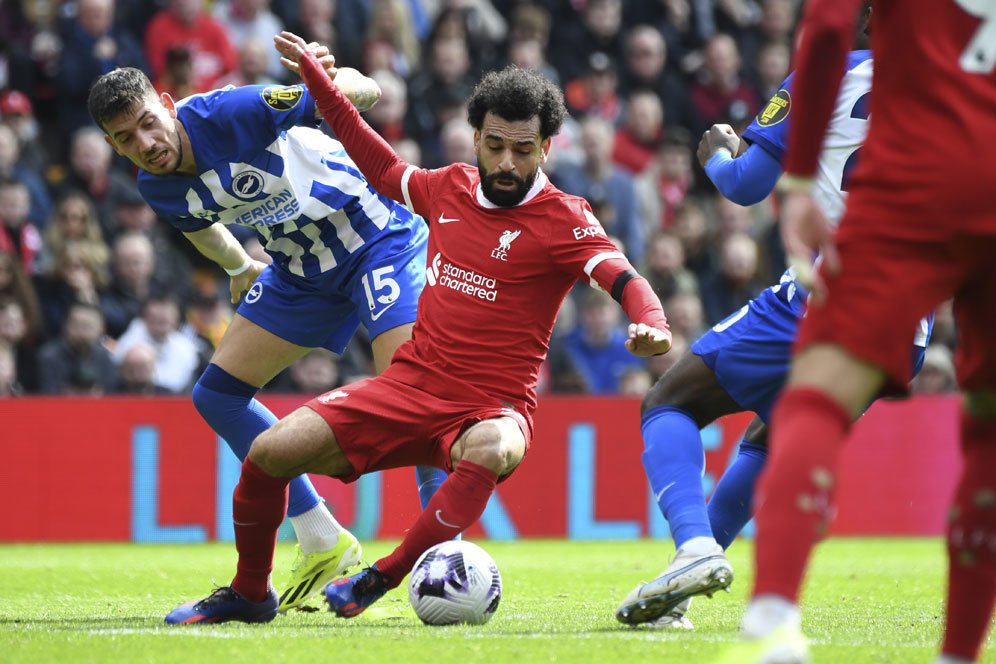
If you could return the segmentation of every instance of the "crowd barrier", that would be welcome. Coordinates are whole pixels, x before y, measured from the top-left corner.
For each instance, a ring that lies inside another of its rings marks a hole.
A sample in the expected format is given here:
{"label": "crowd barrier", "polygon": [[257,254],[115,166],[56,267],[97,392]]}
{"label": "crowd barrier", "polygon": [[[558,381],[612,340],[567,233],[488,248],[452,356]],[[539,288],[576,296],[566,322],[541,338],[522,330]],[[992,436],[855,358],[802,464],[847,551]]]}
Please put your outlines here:
{"label": "crowd barrier", "polygon": [[[240,466],[226,446],[200,418],[187,397],[163,398],[32,398],[0,401],[0,503],[8,506],[0,523],[0,541],[93,541],[192,542],[232,539],[231,498]],[[536,415],[534,440],[524,462],[498,490],[469,536],[497,539],[544,537],[580,539],[620,539],[667,536],[667,527],[656,508],[640,462],[639,402],[633,398],[543,397]],[[955,397],[922,397],[911,400],[879,403],[859,422],[845,451],[838,486],[838,513],[831,532],[840,535],[937,535],[943,532],[946,509],[961,466],[957,446],[958,406]],[[348,486],[325,476],[312,478],[340,521],[362,538],[400,537],[419,511],[412,468],[371,474]],[[708,492],[731,459],[750,416],[726,417],[704,431],[707,465],[703,483]],[[267,396],[262,400],[280,417],[303,403],[304,396]]]}

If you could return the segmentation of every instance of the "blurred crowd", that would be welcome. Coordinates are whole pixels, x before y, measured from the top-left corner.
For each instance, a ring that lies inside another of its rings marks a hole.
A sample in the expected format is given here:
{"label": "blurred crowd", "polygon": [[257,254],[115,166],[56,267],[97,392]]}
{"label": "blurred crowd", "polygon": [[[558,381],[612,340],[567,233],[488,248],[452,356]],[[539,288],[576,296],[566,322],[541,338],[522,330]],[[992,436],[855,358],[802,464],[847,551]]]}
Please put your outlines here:
{"label": "blurred crowd", "polygon": [[[145,69],[158,89],[179,98],[223,85],[295,83],[272,48],[272,36],[284,28],[331,47],[339,64],[358,68],[378,81],[384,96],[365,118],[408,162],[427,167],[474,161],[473,132],[466,122],[463,102],[482,72],[509,64],[539,71],[562,86],[571,114],[545,169],[557,187],[586,198],[605,229],[660,295],[675,337],[670,354],[645,361],[629,355],[622,346],[625,319],[618,305],[601,292],[579,286],[561,309],[541,391],[642,395],[696,337],[777,280],[785,259],[774,223],[774,198],[747,209],[719,197],[694,159],[697,139],[712,123],[725,122],[742,132],[788,73],[799,0],[114,0],[0,0],[0,396],[28,394],[167,394],[189,392],[234,314],[223,273],[195,252],[178,232],[159,220],[137,192],[133,167],[115,155],[85,111],[89,86],[99,75],[121,65]],[[342,358],[316,349],[275,379],[268,390],[319,393],[373,372],[368,343],[361,332]],[[939,311],[933,344],[915,388],[926,393],[953,389],[951,312]],[[252,255],[266,260],[257,238],[241,233]]]}

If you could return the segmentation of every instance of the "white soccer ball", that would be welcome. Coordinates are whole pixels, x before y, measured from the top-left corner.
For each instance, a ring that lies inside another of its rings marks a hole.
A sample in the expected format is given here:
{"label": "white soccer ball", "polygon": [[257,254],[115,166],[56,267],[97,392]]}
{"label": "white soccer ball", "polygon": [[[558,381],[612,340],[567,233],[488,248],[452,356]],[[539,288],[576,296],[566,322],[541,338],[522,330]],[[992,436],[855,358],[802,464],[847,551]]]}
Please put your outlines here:
{"label": "white soccer ball", "polygon": [[452,540],[435,545],[422,554],[412,569],[409,581],[409,593],[410,603],[421,620],[428,625],[483,624],[489,621],[496,611],[501,597],[502,588],[501,577],[496,564],[489,554],[477,545],[461,540]]}

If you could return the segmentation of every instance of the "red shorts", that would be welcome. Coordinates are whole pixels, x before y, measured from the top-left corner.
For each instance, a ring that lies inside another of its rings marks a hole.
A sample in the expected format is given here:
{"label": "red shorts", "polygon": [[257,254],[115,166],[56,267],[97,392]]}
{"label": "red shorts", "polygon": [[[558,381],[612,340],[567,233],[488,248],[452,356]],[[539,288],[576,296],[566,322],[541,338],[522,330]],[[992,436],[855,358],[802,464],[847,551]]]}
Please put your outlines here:
{"label": "red shorts", "polygon": [[914,225],[894,208],[865,203],[850,206],[836,237],[843,267],[836,277],[827,277],[828,299],[821,307],[810,305],[798,333],[797,350],[814,343],[829,342],[844,346],[850,353],[886,371],[890,389],[904,389],[911,378],[910,348],[919,320],[944,301],[954,297],[954,313],[959,332],[956,362],[960,386],[971,389],[996,387],[996,235],[972,235],[956,229],[956,218],[917,219]]}
{"label": "red shorts", "polygon": [[[353,482],[365,473],[392,468],[419,465],[438,467],[451,472],[450,448],[462,432],[475,423],[500,417],[514,418],[523,432],[528,450],[531,438],[531,424],[522,413],[496,400],[490,402],[486,399],[462,401],[439,398],[438,394],[452,391],[454,380],[436,390],[428,384],[415,387],[394,379],[390,368],[383,375],[350,384],[321,395],[304,404],[324,418],[331,428],[340,447],[354,468],[353,474],[338,478],[345,482]],[[468,385],[467,398],[472,400],[476,390]]]}

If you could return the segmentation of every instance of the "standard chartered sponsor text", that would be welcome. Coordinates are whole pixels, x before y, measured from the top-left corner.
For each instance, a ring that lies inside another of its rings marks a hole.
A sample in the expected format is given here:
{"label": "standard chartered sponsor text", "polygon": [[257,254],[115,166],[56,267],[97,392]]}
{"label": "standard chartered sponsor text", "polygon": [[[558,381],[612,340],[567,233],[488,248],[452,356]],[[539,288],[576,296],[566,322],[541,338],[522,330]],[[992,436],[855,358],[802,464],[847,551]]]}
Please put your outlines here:
{"label": "standard chartered sponsor text", "polygon": [[443,266],[439,284],[444,287],[488,301],[495,302],[497,294],[496,287],[497,283],[494,278],[484,276],[470,270],[463,269],[448,263]]}

